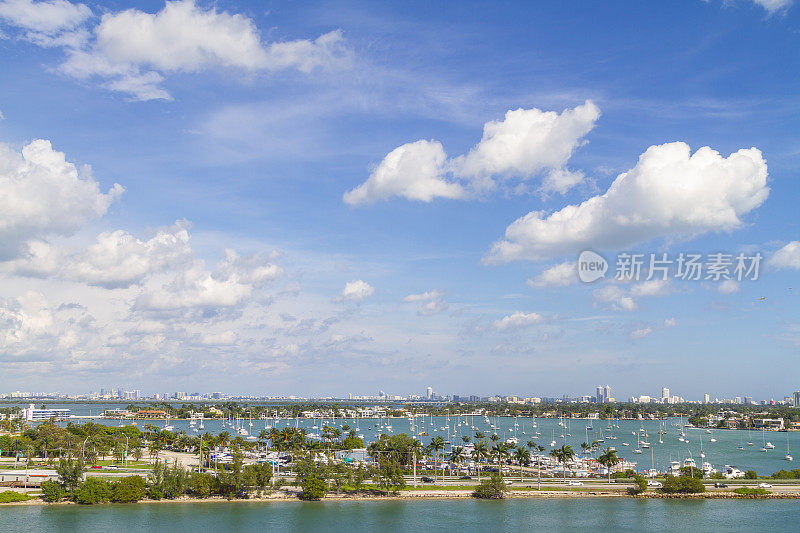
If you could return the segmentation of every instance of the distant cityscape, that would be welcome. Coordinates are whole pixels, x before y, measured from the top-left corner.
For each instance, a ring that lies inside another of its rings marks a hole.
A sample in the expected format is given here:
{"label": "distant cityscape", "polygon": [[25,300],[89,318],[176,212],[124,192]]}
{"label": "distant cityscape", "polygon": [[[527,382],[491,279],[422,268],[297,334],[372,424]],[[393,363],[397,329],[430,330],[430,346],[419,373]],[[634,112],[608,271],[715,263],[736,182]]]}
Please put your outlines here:
{"label": "distant cityscape", "polygon": [[[427,387],[423,395],[393,395],[380,390],[377,395],[360,395],[349,393],[347,397],[335,396],[249,395],[226,394],[221,392],[170,392],[143,394],[140,389],[111,388],[80,394],[67,394],[55,392],[40,392],[18,391],[7,393],[0,393],[0,399],[13,400],[30,400],[99,401],[103,400],[114,401],[138,400],[157,401],[225,401],[231,400],[282,401],[365,401],[398,402],[473,403],[478,402],[524,404],[555,403],[592,403],[599,404],[619,402],[612,394],[612,388],[608,385],[601,385],[596,388],[595,394],[588,394],[577,396],[564,395],[559,397],[502,395],[481,396],[477,395],[439,394],[431,387]],[[791,396],[785,396],[781,399],[756,399],[752,396],[714,397],[707,393],[701,399],[693,400],[672,393],[670,388],[663,386],[659,395],[640,395],[627,398],[627,403],[642,404],[679,404],[684,403],[699,404],[764,405],[800,406],[800,391],[794,391]]]}

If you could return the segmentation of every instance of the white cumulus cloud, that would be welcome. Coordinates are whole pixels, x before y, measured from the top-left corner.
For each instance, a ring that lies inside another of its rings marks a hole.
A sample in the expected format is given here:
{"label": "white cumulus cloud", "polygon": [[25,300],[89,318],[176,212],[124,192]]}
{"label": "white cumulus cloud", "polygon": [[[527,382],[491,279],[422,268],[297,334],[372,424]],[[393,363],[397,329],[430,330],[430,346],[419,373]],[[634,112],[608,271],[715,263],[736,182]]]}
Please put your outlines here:
{"label": "white cumulus cloud", "polygon": [[543,316],[534,312],[528,313],[520,312],[516,312],[493,322],[493,327],[498,330],[503,330],[521,328],[529,326],[543,322],[545,320]]}
{"label": "white cumulus cloud", "polygon": [[509,179],[516,179],[524,182],[540,175],[544,176],[541,187],[544,192],[564,192],[584,179],[583,174],[566,169],[567,161],[600,116],[599,108],[590,101],[561,113],[533,108],[508,111],[503,120],[489,122],[484,125],[483,138],[465,155],[448,159],[440,142],[421,140],[403,145],[391,151],[362,184],[343,195],[344,202],[353,205],[367,204],[396,197],[428,202],[436,198],[461,199],[490,191]]}
{"label": "white cumulus cloud", "polygon": [[437,197],[450,198],[463,198],[466,193],[460,184],[447,181],[443,176],[446,156],[441,144],[435,141],[422,140],[402,145],[390,152],[371,174],[368,180],[354,189],[344,194],[344,201],[351,205],[365,204],[396,197],[429,202]]}
{"label": "white cumulus cloud", "polygon": [[501,263],[516,260],[537,260],[577,253],[585,248],[616,249],[662,237],[699,235],[710,231],[731,230],[742,225],[742,216],[764,203],[769,193],[767,182],[767,166],[758,148],[742,149],[726,158],[708,147],[699,148],[693,155],[688,145],[681,141],[651,147],[642,155],[634,168],[618,176],[605,193],[591,198],[578,205],[569,205],[554,213],[532,212],[512,223],[506,230],[504,239],[494,244],[491,251],[483,260],[488,263]]}
{"label": "white cumulus cloud", "polygon": [[554,287],[559,287],[571,285],[576,283],[580,280],[577,275],[576,263],[572,261],[566,261],[545,270],[535,277],[527,281],[528,285],[535,288]]}
{"label": "white cumulus cloud", "polygon": [[134,8],[116,12],[106,12],[94,26],[77,28],[91,17],[91,11],[84,4],[72,4],[64,0],[33,2],[29,0],[9,0],[0,5],[0,17],[9,25],[29,31],[24,37],[38,45],[63,48],[67,57],[60,67],[61,72],[79,79],[98,79],[107,89],[126,93],[136,100],[171,99],[169,92],[160,85],[168,74],[179,73],[195,73],[212,69],[232,69],[249,73],[266,73],[289,69],[295,69],[307,73],[319,68],[332,68],[346,63],[350,56],[340,30],[334,30],[316,38],[266,43],[262,41],[259,31],[252,19],[244,15],[199,6],[192,0],[167,1],[161,11],[150,13]]}
{"label": "white cumulus cloud", "polygon": [[362,280],[354,280],[356,281],[347,282],[345,286],[337,298],[338,301],[350,301],[359,302],[364,300],[374,294],[374,288],[368,283]]}
{"label": "white cumulus cloud", "polygon": [[789,269],[800,269],[800,241],[792,241],[774,253],[769,260],[769,264],[774,267],[780,269],[786,268]]}
{"label": "white cumulus cloud", "polygon": [[793,0],[753,0],[754,3],[762,7],[766,10],[771,14],[787,9],[793,4]]}
{"label": "white cumulus cloud", "polygon": [[643,328],[637,329],[630,333],[630,339],[640,339],[645,337],[651,334],[653,330],[650,326]]}
{"label": "white cumulus cloud", "polygon": [[117,183],[106,193],[102,193],[98,184],[93,178],[89,167],[78,168],[66,160],[64,153],[53,150],[50,142],[46,140],[35,140],[18,152],[6,144],[0,144],[0,237],[0,259],[14,257],[19,251],[20,245],[29,239],[57,235],[70,235],[85,226],[88,221],[103,216],[112,202],[120,196],[124,189]]}
{"label": "white cumulus cloud", "polygon": [[0,3],[0,19],[11,25],[35,32],[50,35],[66,30],[71,30],[85,22],[92,14],[90,8],[83,4],[73,4],[65,0],[36,1],[30,0],[5,0]]}

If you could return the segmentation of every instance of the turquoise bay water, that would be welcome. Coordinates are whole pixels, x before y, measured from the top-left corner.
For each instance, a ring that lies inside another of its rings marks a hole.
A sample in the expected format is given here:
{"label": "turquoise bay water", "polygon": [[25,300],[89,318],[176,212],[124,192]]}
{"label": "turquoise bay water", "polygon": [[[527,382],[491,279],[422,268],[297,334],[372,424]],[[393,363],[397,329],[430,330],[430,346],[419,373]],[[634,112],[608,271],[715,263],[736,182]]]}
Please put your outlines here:
{"label": "turquoise bay water", "polygon": [[207,531],[316,531],[345,531],[352,533],[383,531],[429,532],[434,531],[484,532],[489,530],[510,531],[598,531],[797,531],[800,515],[800,502],[793,500],[650,500],[587,498],[579,499],[481,501],[469,500],[327,502],[305,503],[301,502],[179,503],[92,506],[21,506],[3,507],[0,511],[0,531],[29,532],[54,531],[107,532],[168,531],[172,533]]}

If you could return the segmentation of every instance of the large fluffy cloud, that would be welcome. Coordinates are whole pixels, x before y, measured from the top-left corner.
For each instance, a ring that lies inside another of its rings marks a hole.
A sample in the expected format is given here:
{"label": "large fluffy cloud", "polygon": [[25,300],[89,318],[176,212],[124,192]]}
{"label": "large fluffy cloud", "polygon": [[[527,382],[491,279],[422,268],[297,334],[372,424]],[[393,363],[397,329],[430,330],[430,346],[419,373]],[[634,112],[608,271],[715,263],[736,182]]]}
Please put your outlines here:
{"label": "large fluffy cloud", "polygon": [[532,108],[507,111],[504,119],[485,123],[482,140],[465,155],[448,160],[440,142],[422,140],[405,144],[391,151],[371,174],[366,181],[343,196],[345,202],[352,205],[367,204],[396,197],[428,202],[435,198],[462,198],[494,189],[501,182],[515,178],[523,182],[544,174],[541,190],[564,192],[582,180],[583,174],[566,169],[567,161],[600,116],[599,108],[589,100],[583,104],[559,113]]}
{"label": "large fluffy cloud", "polygon": [[96,26],[70,35],[55,33],[84,23],[91,13],[85,6],[71,4],[65,0],[35,3],[22,0],[13,0],[0,5],[0,16],[10,25],[37,32],[25,37],[43,46],[59,46],[65,49],[67,58],[60,68],[65,74],[82,79],[99,79],[106,88],[127,93],[137,100],[170,99],[169,93],[160,85],[165,75],[177,72],[197,72],[214,68],[224,68],[255,72],[269,72],[293,68],[307,73],[317,68],[326,68],[343,62],[349,55],[339,30],[326,33],[313,40],[303,39],[280,42],[264,43],[254,22],[246,16],[197,6],[193,0],[168,1],[158,13],[149,13],[133,8],[118,12],[105,13]]}
{"label": "large fluffy cloud", "polygon": [[440,142],[421,140],[416,142],[402,145],[388,154],[372,173],[367,181],[344,195],[344,201],[350,205],[366,204],[395,197],[399,197],[428,202],[438,197],[449,198],[463,198],[466,192],[460,184],[451,182],[443,177],[446,155]]}
{"label": "large fluffy cloud", "polygon": [[43,241],[30,241],[20,257],[4,266],[16,274],[38,277],[56,276],[65,279],[108,288],[126,287],[140,282],[148,275],[170,268],[176,268],[190,261],[193,257],[187,225],[181,222],[170,228],[162,228],[149,240],[141,240],[123,230],[100,233],[95,242],[83,250],[71,252]]}
{"label": "large fluffy cloud", "polygon": [[64,153],[55,151],[48,140],[36,140],[24,147],[20,153],[8,145],[0,144],[0,243],[0,259],[7,259],[17,255],[22,243],[32,238],[54,235],[69,235],[81,228],[90,220],[104,215],[113,201],[122,193],[123,188],[117,183],[106,193],[102,193],[98,184],[93,178],[88,167],[79,168],[66,160]]}
{"label": "large fluffy cloud", "polygon": [[466,155],[456,159],[453,164],[458,174],[471,179],[481,188],[492,188],[495,184],[494,178],[533,177],[545,169],[557,175],[549,181],[549,187],[564,193],[572,181],[564,177],[565,173],[564,167],[574,151],[581,143],[586,134],[593,128],[600,115],[600,110],[593,102],[587,101],[582,105],[564,111],[560,114],[552,111],[543,111],[535,108],[511,110],[507,112],[503,120],[485,123],[482,140]]}
{"label": "large fluffy cloud", "polygon": [[617,249],[661,237],[690,236],[712,231],[735,229],[743,223],[741,217],[762,204],[769,194],[766,162],[757,148],[742,149],[726,158],[707,146],[692,154],[688,145],[681,141],[651,147],[642,155],[634,168],[618,176],[605,194],[593,197],[578,205],[569,205],[554,213],[532,212],[514,222],[507,228],[504,239],[496,243],[485,259],[488,263],[499,263],[517,260],[538,260],[577,253],[585,248],[604,249]]}

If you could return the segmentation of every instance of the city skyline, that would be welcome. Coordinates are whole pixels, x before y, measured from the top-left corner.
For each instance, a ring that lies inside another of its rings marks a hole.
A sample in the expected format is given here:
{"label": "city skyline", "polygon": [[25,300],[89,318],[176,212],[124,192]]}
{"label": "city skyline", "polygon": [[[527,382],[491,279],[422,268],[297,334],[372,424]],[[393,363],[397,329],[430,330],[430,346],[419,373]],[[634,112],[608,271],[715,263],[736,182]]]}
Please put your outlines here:
{"label": "city skyline", "polygon": [[0,362],[0,390],[90,390],[98,384],[128,383],[141,390],[214,390],[306,396],[436,389],[455,394],[590,394],[609,383],[618,400],[646,393],[660,399],[662,386],[685,398],[752,396],[757,399],[794,393],[800,369],[800,220],[794,201],[800,196],[796,67],[799,6],[760,0],[641,3],[619,7],[578,2],[479,4],[333,2],[264,4],[245,0],[138,2],[0,0]]}

